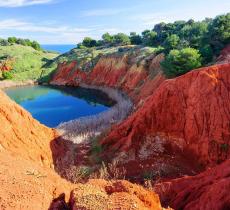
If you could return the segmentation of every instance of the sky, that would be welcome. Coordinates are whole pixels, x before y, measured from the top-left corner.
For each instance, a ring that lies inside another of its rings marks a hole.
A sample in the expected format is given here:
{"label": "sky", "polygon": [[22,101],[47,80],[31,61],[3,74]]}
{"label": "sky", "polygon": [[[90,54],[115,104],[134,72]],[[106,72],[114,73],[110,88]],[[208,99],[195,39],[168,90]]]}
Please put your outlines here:
{"label": "sky", "polygon": [[113,34],[120,32],[127,33],[135,31],[139,33],[146,29],[152,29],[156,23],[163,22],[172,22],[176,20],[187,20],[192,19],[197,20],[201,20],[207,17],[212,17],[230,12],[230,0],[142,0],[0,0],[0,37],[5,38],[12,36],[23,38],[28,38],[32,40],[36,40],[42,44],[75,44],[81,42],[83,38],[87,36],[98,39],[106,32]]}

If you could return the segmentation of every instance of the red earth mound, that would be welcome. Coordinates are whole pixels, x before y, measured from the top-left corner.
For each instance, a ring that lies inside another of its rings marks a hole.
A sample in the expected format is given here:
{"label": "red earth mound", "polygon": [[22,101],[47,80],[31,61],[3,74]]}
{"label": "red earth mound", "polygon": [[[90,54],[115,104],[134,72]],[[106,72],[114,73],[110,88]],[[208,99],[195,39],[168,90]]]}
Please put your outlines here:
{"label": "red earth mound", "polygon": [[0,90],[0,120],[1,124],[0,129],[0,205],[0,210],[9,209],[33,209],[35,210],[48,209],[53,199],[61,193],[66,192],[68,195],[70,191],[70,184],[61,178],[51,169],[53,165],[53,152],[50,147],[50,143],[55,148],[55,142],[56,134],[53,130],[42,125],[31,117],[32,116],[11,100]]}
{"label": "red earth mound", "polygon": [[[84,83],[91,85],[108,86],[123,90],[133,99],[136,105],[143,105],[122,123],[113,127],[105,138],[101,142],[105,150],[105,156],[112,156],[126,168],[131,176],[147,172],[144,176],[152,177],[148,170],[156,174],[160,179],[164,173],[181,177],[194,169],[193,164],[189,166],[191,158],[194,164],[203,166],[208,170],[196,176],[187,176],[177,179],[168,179],[169,181],[156,185],[156,189],[165,205],[170,205],[176,209],[229,209],[229,182],[230,130],[230,108],[229,103],[230,77],[229,50],[228,46],[222,53],[218,60],[219,65],[198,69],[175,79],[165,80],[160,70],[160,56],[154,58],[148,68],[141,66],[129,65],[126,57],[120,58],[101,58],[95,67],[91,72],[86,73],[76,68],[76,63],[59,65],[59,69],[52,82],[56,84],[77,85]],[[211,166],[217,166],[211,169],[207,168]],[[180,172],[174,170],[180,169]]]}
{"label": "red earth mound", "polygon": [[150,135],[157,136],[170,142],[178,146],[182,151],[184,150],[198,162],[204,165],[215,165],[229,158],[230,154],[229,144],[230,134],[229,130],[230,124],[230,99],[229,95],[230,83],[230,64],[224,64],[195,70],[178,78],[165,81],[146,101],[144,105],[126,120],[119,125],[113,127],[111,132],[102,140],[102,144],[106,146],[110,149],[128,151],[132,148],[139,148],[143,143],[145,136]]}
{"label": "red earth mound", "polygon": [[113,210],[117,209],[122,210],[129,210],[133,209],[140,210],[162,210],[159,198],[155,193],[147,190],[138,185],[132,184],[126,181],[116,181],[94,180],[89,180],[89,182],[85,184],[78,184],[75,189],[71,192],[70,203],[71,209],[76,210],[82,209],[87,210]]}
{"label": "red earth mound", "polygon": [[[125,210],[130,209],[138,209],[142,210],[146,209],[162,209],[159,198],[156,194],[145,189],[140,186],[132,184],[126,181],[107,182],[102,180],[92,180],[85,184],[79,184],[75,185],[67,182],[59,176],[52,170],[53,164],[53,159],[56,160],[63,155],[62,144],[58,140],[55,131],[42,125],[32,118],[30,114],[8,98],[1,90],[0,92],[0,152],[0,209],[5,210],[18,209],[22,210],[27,209],[39,210],[48,209],[52,210],[77,209],[83,209],[87,210],[98,209],[106,209],[110,210],[117,209]],[[70,205],[64,200],[70,198]]]}
{"label": "red earth mound", "polygon": [[162,201],[165,205],[169,205],[173,208],[177,209],[192,210],[196,209],[209,210],[226,210],[230,209],[230,160],[226,160],[225,162],[196,176],[190,177],[189,176],[164,182],[155,186],[155,190],[160,196]]}

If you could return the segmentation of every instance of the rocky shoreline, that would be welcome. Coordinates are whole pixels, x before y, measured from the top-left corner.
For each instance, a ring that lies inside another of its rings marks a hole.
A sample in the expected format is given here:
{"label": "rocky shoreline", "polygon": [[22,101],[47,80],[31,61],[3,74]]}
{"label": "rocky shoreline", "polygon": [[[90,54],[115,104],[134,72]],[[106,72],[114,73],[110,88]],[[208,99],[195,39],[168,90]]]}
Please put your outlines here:
{"label": "rocky shoreline", "polygon": [[6,80],[4,81],[0,81],[0,89],[8,88],[12,87],[16,87],[30,85],[35,85],[39,84],[37,82],[33,80],[21,81],[16,81]]}

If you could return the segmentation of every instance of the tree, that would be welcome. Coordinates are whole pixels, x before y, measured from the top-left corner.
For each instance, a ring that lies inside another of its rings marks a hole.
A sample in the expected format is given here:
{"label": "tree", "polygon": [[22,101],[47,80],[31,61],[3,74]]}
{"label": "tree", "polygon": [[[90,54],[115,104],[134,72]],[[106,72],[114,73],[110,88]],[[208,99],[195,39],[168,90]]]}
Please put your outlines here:
{"label": "tree", "polygon": [[16,41],[17,44],[26,46],[27,45],[25,40],[20,38],[19,37]]}
{"label": "tree", "polygon": [[115,35],[114,38],[114,43],[120,45],[127,45],[131,44],[131,42],[129,36],[125,35],[127,34],[121,33],[119,33]]}
{"label": "tree", "polygon": [[227,15],[221,15],[216,17],[209,25],[208,31],[209,39],[211,45],[213,49],[215,54],[218,54],[223,47],[227,44],[230,43],[230,13],[225,14]]}
{"label": "tree", "polygon": [[94,47],[97,45],[97,41],[89,37],[85,37],[82,43],[82,45],[89,48]]}
{"label": "tree", "polygon": [[213,51],[210,45],[208,43],[207,45],[201,46],[199,50],[202,58],[202,62],[203,64],[207,64],[211,62],[213,59]]}
{"label": "tree", "polygon": [[197,68],[201,66],[201,57],[198,50],[191,48],[185,48],[181,50],[171,50],[169,54],[167,55],[165,59],[161,64],[163,68],[165,74],[169,77],[174,77],[182,75],[188,72],[193,69]]}
{"label": "tree", "polygon": [[17,39],[16,37],[9,37],[8,40],[9,43],[12,44],[16,43]]}
{"label": "tree", "polygon": [[113,41],[113,36],[111,35],[107,32],[108,33],[106,33],[102,35],[102,40],[103,38],[104,43],[109,44],[111,44]]}
{"label": "tree", "polygon": [[167,53],[169,53],[169,51],[173,49],[177,49],[180,41],[179,35],[178,37],[176,34],[174,34],[170,36],[165,40],[164,46],[166,54]]}
{"label": "tree", "polygon": [[8,46],[9,44],[8,40],[4,39],[1,39],[0,37],[0,46]]}
{"label": "tree", "polygon": [[41,50],[41,47],[39,43],[35,41],[31,42],[29,42],[28,41],[27,46],[31,46],[32,47],[36,50]]}
{"label": "tree", "polygon": [[130,34],[130,38],[131,44],[135,45],[139,45],[142,44],[142,39],[140,35],[139,35],[135,32],[131,32]]}
{"label": "tree", "polygon": [[156,46],[157,44],[157,33],[154,31],[146,30],[142,32],[143,40],[144,45],[149,46]]}

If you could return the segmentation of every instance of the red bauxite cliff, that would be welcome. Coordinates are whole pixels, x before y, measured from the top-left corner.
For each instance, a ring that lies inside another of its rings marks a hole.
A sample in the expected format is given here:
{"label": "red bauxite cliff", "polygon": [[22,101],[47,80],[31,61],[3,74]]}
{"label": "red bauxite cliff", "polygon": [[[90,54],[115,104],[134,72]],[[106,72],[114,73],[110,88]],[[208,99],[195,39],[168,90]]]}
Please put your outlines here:
{"label": "red bauxite cliff", "polygon": [[76,86],[82,83],[98,86],[104,86],[111,87],[122,90],[130,96],[137,104],[153,93],[155,89],[165,80],[160,67],[160,63],[163,58],[163,54],[151,57],[143,63],[137,64],[125,55],[123,56],[105,56],[101,58],[97,63],[93,70],[89,72],[81,71],[78,67],[78,63],[74,61],[68,64],[66,63],[59,64],[58,69],[51,82],[51,84],[66,85],[72,85]]}
{"label": "red bauxite cliff", "polygon": [[[107,86],[121,89],[128,94],[139,108],[121,124],[115,125],[101,142],[104,147],[106,153],[120,161],[124,161],[127,168],[131,174],[134,170],[139,173],[159,160],[163,161],[156,170],[163,167],[165,171],[175,163],[182,166],[187,164],[179,161],[189,159],[197,165],[202,166],[208,170],[195,176],[185,176],[178,179],[169,179],[156,185],[155,189],[159,193],[163,203],[177,209],[230,209],[229,195],[230,187],[230,166],[229,162],[230,152],[230,68],[228,57],[229,48],[226,48],[218,60],[220,64],[195,70],[175,79],[165,80],[160,70],[160,62],[163,58],[158,56],[150,61],[148,65],[129,65],[125,57],[121,58],[101,58],[91,72],[84,72],[76,67],[77,63],[61,64],[52,82],[53,84],[78,85],[85,83],[90,85]],[[137,168],[138,164],[133,160],[140,161],[143,168]]]}
{"label": "red bauxite cliff", "polygon": [[[69,183],[60,177],[53,169],[54,160],[61,156],[64,151],[55,131],[42,125],[32,118],[30,114],[18,105],[12,101],[0,90],[0,165],[0,209],[3,210],[43,210],[48,209],[52,210],[77,209],[83,209],[87,210],[98,209],[131,209],[134,205],[137,210],[162,209],[158,195],[137,185],[132,184],[126,181],[115,181],[111,182],[102,180],[91,180],[86,184],[73,184]],[[69,200],[70,206],[66,205]]]}
{"label": "red bauxite cliff", "polygon": [[156,185],[155,190],[160,196],[161,200],[166,206],[171,205],[169,206],[176,209],[193,210],[226,210],[230,209],[230,160],[226,160],[225,162],[196,176],[187,176],[177,179],[167,181]]}
{"label": "red bauxite cliff", "polygon": [[32,116],[18,105],[12,101],[0,90],[0,187],[0,210],[11,209],[33,209],[35,210],[48,209],[53,199],[63,193],[70,191],[70,184],[63,179],[60,178],[53,170],[53,154],[56,154],[55,150],[56,140],[55,140],[57,136],[53,130],[42,125],[31,117]]}
{"label": "red bauxite cliff", "polygon": [[114,127],[109,135],[103,139],[102,143],[115,149],[128,150],[133,147],[139,147],[143,142],[144,137],[149,134],[160,136],[173,142],[192,156],[199,162],[205,165],[214,165],[227,159],[230,155],[229,143],[230,137],[230,97],[229,93],[230,87],[230,64],[224,64],[195,70],[183,76],[163,82],[159,88],[146,101],[144,105],[120,125]]}

